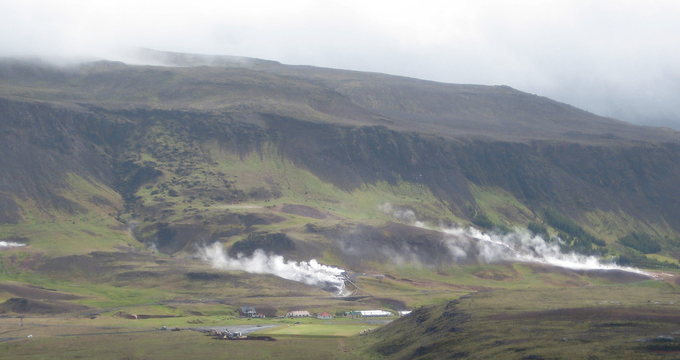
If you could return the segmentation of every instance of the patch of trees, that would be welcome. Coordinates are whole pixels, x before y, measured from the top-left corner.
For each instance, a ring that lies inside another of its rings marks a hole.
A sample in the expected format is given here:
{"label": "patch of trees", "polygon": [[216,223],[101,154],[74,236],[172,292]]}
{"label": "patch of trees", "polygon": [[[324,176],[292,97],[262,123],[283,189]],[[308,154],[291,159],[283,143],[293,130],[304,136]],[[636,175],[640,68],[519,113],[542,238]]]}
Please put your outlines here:
{"label": "patch of trees", "polygon": [[602,240],[594,236],[570,219],[563,215],[551,209],[547,209],[545,212],[545,218],[548,225],[558,230],[559,232],[559,236],[566,244],[569,249],[580,253],[591,254],[596,252],[593,248],[593,244],[604,248],[607,244]]}
{"label": "patch of trees", "polygon": [[547,227],[541,224],[530,222],[527,227],[527,229],[533,233],[533,234],[541,237],[544,239],[548,239],[550,238],[548,232]]}
{"label": "patch of trees", "polygon": [[661,247],[657,239],[647,234],[639,234],[634,232],[617,240],[618,242],[623,245],[639,251],[645,254],[650,254],[657,253],[661,251]]}
{"label": "patch of trees", "polygon": [[472,219],[473,224],[474,224],[483,228],[489,229],[494,227],[495,225],[487,216],[487,215],[481,212],[476,212],[478,213],[475,213]]}

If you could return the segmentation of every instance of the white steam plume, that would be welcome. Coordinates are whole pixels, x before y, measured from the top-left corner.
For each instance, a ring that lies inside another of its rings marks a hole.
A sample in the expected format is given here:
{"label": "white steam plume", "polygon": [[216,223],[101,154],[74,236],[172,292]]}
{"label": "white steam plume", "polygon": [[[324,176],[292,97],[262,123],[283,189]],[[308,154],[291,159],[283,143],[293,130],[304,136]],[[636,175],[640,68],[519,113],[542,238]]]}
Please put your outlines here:
{"label": "white steam plume", "polygon": [[0,248],[5,247],[21,247],[26,246],[26,244],[18,243],[14,242],[0,241]]}
{"label": "white steam plume", "polygon": [[523,229],[516,229],[511,233],[506,234],[490,233],[485,233],[473,228],[441,229],[446,236],[444,242],[456,259],[462,259],[472,256],[476,257],[485,262],[490,263],[505,261],[526,262],[540,263],[578,270],[592,270],[596,269],[609,270],[618,270],[646,274],[638,269],[627,267],[622,267],[612,263],[602,263],[598,257],[579,254],[574,252],[566,253],[562,252],[558,242],[548,242],[541,237]]}
{"label": "white steam plume", "polygon": [[[651,275],[635,268],[624,267],[611,263],[603,263],[598,257],[579,254],[574,252],[566,253],[562,252],[559,242],[560,240],[549,242],[525,229],[515,229],[512,233],[504,234],[483,232],[474,228],[457,228],[436,229],[445,234],[444,243],[448,249],[454,261],[477,260],[488,263],[494,263],[506,261],[539,263],[577,270],[619,270],[647,275]],[[416,220],[416,215],[410,210],[404,210],[387,203],[378,208],[383,212],[390,215],[399,220],[404,221],[421,228],[429,228],[422,223]]]}
{"label": "white steam plume", "polygon": [[398,220],[406,222],[412,224],[416,226],[423,227],[424,223],[417,220],[416,215],[414,211],[409,209],[404,209],[394,206],[389,202],[377,207],[380,211],[393,217]]}
{"label": "white steam plume", "polygon": [[286,279],[300,282],[310,285],[317,286],[325,290],[331,290],[340,296],[344,295],[345,287],[344,278],[345,270],[335,267],[320,264],[315,259],[305,262],[285,261],[281,255],[268,255],[261,249],[256,250],[249,258],[241,254],[236,258],[229,257],[223,249],[221,243],[215,242],[211,246],[200,249],[199,253],[202,259],[211,262],[214,268],[225,270],[241,270],[249,273],[270,274]]}

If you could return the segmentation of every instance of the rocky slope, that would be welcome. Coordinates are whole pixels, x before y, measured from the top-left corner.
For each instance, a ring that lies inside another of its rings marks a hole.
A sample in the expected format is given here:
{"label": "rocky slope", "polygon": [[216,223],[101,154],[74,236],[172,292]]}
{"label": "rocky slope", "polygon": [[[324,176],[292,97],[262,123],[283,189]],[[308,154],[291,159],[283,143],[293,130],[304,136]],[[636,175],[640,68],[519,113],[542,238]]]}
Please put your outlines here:
{"label": "rocky slope", "polygon": [[[292,66],[252,59],[148,53],[168,66],[135,66],[103,61],[60,68],[36,61],[0,60],[0,238],[17,239],[52,249],[59,240],[55,224],[71,224],[78,243],[98,239],[98,248],[132,244],[129,234],[170,254],[217,240],[230,243],[272,233],[289,245],[272,247],[301,258],[338,251],[343,235],[364,226],[385,230],[397,214],[380,210],[387,203],[411,212],[415,219],[455,224],[505,228],[535,224],[553,231],[566,231],[546,217],[546,211],[556,213],[604,242],[587,248],[627,250],[615,241],[633,232],[649,234],[660,243],[666,255],[677,257],[680,217],[676,211],[680,198],[680,135],[672,130],[636,126],[597,116],[558,102],[505,87],[442,84],[384,75]],[[429,237],[418,231],[400,237],[387,230],[372,234],[372,241],[396,247]]]}

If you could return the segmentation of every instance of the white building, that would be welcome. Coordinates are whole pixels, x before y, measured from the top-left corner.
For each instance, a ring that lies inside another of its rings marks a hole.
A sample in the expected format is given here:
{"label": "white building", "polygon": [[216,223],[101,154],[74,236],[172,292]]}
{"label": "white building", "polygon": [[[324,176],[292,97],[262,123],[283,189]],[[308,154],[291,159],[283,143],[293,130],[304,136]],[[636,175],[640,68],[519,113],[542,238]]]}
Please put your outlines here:
{"label": "white building", "polygon": [[359,312],[362,317],[379,317],[394,316],[393,312],[382,310],[361,310]]}
{"label": "white building", "polygon": [[291,311],[286,314],[286,317],[296,318],[299,317],[309,317],[311,316],[309,312],[307,311]]}

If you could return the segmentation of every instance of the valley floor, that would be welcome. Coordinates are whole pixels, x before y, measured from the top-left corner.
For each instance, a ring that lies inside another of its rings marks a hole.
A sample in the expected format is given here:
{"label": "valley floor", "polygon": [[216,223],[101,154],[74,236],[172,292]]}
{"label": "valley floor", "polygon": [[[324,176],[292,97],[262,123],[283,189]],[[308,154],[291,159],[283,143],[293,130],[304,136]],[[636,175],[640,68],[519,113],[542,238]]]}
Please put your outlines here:
{"label": "valley floor", "polygon": [[[0,319],[0,351],[3,359],[173,359],[212,358],[249,359],[263,359],[267,358],[292,359],[322,358],[327,359],[356,359],[346,347],[344,339],[357,333],[368,325],[359,323],[337,326],[331,324],[319,325],[307,324],[297,325],[268,323],[264,320],[256,321],[251,325],[229,325],[198,327],[161,327],[160,321],[140,323],[146,320],[138,320],[134,323],[107,325],[106,321],[86,318],[28,318],[6,317]],[[206,330],[226,328],[241,332],[250,337],[259,336],[252,331],[261,331],[267,336],[273,335],[274,341],[219,341]],[[300,326],[299,334],[286,334],[285,330],[292,326]]]}

